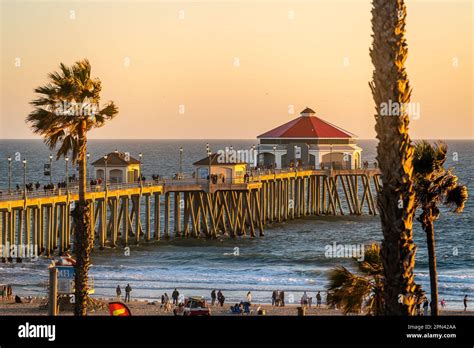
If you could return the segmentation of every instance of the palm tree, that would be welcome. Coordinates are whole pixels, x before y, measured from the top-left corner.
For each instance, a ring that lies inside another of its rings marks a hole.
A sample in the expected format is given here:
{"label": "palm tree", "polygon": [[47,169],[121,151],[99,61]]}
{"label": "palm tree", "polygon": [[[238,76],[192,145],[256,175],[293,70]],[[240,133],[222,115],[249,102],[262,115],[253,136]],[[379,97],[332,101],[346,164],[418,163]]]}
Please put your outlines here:
{"label": "palm tree", "polygon": [[107,120],[114,118],[118,111],[114,103],[110,102],[101,108],[99,107],[101,87],[101,80],[91,78],[91,66],[88,60],[84,59],[69,67],[61,63],[59,72],[49,73],[49,82],[43,86],[36,88],[35,92],[42,95],[30,103],[36,108],[25,118],[35,133],[41,135],[51,150],[57,150],[56,158],[66,157],[71,152],[73,163],[79,164],[79,199],[72,213],[75,228],[74,239],[74,250],[76,259],[75,272],[75,315],[86,315],[87,311],[86,304],[88,289],[88,272],[90,265],[90,255],[93,245],[93,236],[91,232],[89,206],[85,198],[86,186],[86,174],[87,132],[92,129],[103,126]]}
{"label": "palm tree", "polygon": [[[408,132],[409,117],[406,111],[406,104],[410,102],[411,89],[404,66],[408,51],[405,36],[405,27],[406,9],[404,0],[372,0],[372,13],[373,45],[369,53],[374,65],[373,80],[369,84],[374,98],[376,111],[376,123],[375,128],[379,142],[377,148],[377,161],[381,170],[382,187],[378,195],[378,205],[382,224],[383,238],[381,249],[384,273],[384,312],[388,315],[414,315],[413,291],[415,290],[414,273],[416,247],[413,241],[412,221],[415,210],[415,200],[412,176],[413,168],[412,163],[413,149]],[[400,294],[404,301],[399,304]]]}
{"label": "palm tree", "polygon": [[[329,278],[327,302],[329,306],[336,306],[342,309],[344,314],[353,313],[360,313],[364,310],[369,315],[380,315],[384,313],[384,300],[383,296],[384,290],[384,276],[382,259],[379,244],[373,243],[364,250],[364,258],[361,262],[354,259],[355,266],[358,272],[354,273],[342,266],[338,266],[329,271],[328,278]],[[419,285],[416,285],[414,292],[416,296],[414,300],[415,304],[421,303],[424,297],[424,293]]]}
{"label": "palm tree", "polygon": [[422,210],[417,220],[421,222],[422,227],[426,234],[428,252],[430,279],[431,301],[431,313],[434,317],[438,315],[438,297],[437,278],[434,221],[438,219],[440,212],[438,207],[439,203],[454,207],[454,212],[462,212],[468,197],[468,191],[466,186],[459,185],[457,176],[453,174],[452,170],[446,170],[443,166],[446,160],[447,146],[444,142],[438,142],[433,145],[425,141],[417,142],[415,147],[413,163],[415,174],[416,205]]}

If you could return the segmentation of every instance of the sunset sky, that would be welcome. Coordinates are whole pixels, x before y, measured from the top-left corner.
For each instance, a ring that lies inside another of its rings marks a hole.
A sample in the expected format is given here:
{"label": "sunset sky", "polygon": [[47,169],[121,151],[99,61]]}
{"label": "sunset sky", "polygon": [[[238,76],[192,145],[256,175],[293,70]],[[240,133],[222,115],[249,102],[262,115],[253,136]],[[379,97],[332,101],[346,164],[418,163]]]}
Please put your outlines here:
{"label": "sunset sky", "polygon": [[[24,121],[31,109],[29,102],[35,98],[34,88],[47,82],[47,73],[58,69],[60,61],[69,64],[87,57],[92,64],[93,76],[102,79],[102,102],[113,100],[121,110],[117,118],[102,128],[89,133],[91,138],[219,138],[250,139],[297,116],[306,105],[313,108],[320,117],[364,138],[374,138],[374,105],[368,84],[373,68],[368,54],[371,43],[370,0],[336,1],[287,1],[236,0],[232,1],[91,1],[78,3],[70,1],[1,1],[1,33],[0,138],[34,138]],[[473,8],[472,1],[414,1],[408,1],[407,36],[409,51],[407,70],[413,88],[412,101],[420,107],[420,115],[411,122],[411,138],[446,139],[474,137],[473,96]]]}

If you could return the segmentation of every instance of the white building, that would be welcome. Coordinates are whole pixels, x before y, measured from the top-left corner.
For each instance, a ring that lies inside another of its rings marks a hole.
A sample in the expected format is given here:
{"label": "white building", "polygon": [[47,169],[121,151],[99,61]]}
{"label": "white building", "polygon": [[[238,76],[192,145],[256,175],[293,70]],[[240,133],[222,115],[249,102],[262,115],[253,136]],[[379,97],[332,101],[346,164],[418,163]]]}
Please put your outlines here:
{"label": "white building", "polygon": [[107,154],[107,166],[104,156],[92,163],[96,179],[100,178],[104,181],[105,177],[105,173],[107,170],[107,181],[110,183],[128,183],[135,182],[139,179],[140,171],[140,161],[134,158],[127,153],[115,151]]}
{"label": "white building", "polygon": [[315,112],[309,108],[304,108],[299,117],[258,136],[260,143],[258,147],[258,165],[269,168],[282,168],[294,166],[305,166],[309,164],[317,169],[355,169],[361,167],[361,155],[362,149],[356,144],[358,137],[353,134],[315,116]]}

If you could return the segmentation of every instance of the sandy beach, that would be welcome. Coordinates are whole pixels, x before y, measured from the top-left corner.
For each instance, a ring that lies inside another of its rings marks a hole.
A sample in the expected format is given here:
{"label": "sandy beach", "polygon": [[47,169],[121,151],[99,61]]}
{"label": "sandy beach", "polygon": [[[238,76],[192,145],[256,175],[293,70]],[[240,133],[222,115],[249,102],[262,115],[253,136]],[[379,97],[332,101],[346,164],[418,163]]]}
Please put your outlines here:
{"label": "sandy beach", "polygon": [[[25,303],[18,304],[13,301],[0,302],[0,316],[25,316],[29,315],[34,316],[43,316],[47,315],[46,299],[42,298],[35,298],[30,301],[25,299]],[[164,312],[159,303],[135,300],[127,304],[133,315],[146,316],[173,316],[173,312]],[[256,311],[259,306],[266,311],[266,316],[296,316],[298,313],[297,304],[288,304],[284,307],[275,307],[270,304],[258,304],[256,303],[251,306],[252,312],[252,316],[256,315]],[[336,309],[330,309],[323,305],[319,308],[313,307],[306,309],[306,316],[339,316],[344,314]],[[103,307],[88,311],[89,315],[102,316],[109,316],[107,305],[108,302],[116,301],[114,299],[98,299],[97,303]],[[230,312],[231,303],[226,303],[223,307],[219,306],[210,306],[212,316],[236,316]],[[439,315],[452,316],[474,316],[474,311],[450,310],[441,310]],[[60,306],[60,315],[72,315],[72,305],[67,304]]]}

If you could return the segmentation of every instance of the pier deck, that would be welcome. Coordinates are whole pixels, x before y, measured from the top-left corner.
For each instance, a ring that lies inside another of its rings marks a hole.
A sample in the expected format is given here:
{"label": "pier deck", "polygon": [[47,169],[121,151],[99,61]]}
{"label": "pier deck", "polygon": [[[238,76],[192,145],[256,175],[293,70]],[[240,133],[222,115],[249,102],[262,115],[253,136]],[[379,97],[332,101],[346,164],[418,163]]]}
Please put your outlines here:
{"label": "pier deck", "polygon": [[[219,235],[256,237],[263,236],[265,225],[312,215],[377,214],[375,193],[380,189],[379,169],[333,170],[299,170],[287,169],[252,171],[245,183],[241,178],[222,183],[210,183],[205,179],[164,180],[125,184],[99,185],[87,188],[86,198],[93,208],[92,221],[95,243],[100,248],[122,246],[148,241],[172,238],[172,232],[175,237],[200,237],[215,238]],[[71,248],[74,225],[70,216],[74,203],[78,198],[78,188],[72,182],[67,189],[41,191],[2,193],[0,197],[0,245],[4,246],[3,250],[15,245],[20,253],[36,250],[38,254],[50,255],[56,251],[61,253]]]}

